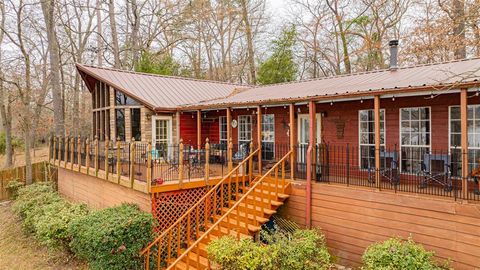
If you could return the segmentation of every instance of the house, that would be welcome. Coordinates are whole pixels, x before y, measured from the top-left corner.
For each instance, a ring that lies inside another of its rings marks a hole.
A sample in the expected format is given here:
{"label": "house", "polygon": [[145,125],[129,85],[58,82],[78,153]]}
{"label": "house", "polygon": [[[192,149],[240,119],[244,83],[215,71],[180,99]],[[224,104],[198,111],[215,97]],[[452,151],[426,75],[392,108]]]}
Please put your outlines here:
{"label": "house", "polygon": [[[157,193],[185,189],[185,178],[192,189],[201,187],[193,180],[216,178],[212,185],[235,181],[249,173],[254,184],[255,174],[272,180],[271,185],[276,186],[288,175],[288,193],[283,199],[289,198],[279,210],[281,214],[306,227],[321,227],[326,233],[329,246],[344,264],[358,265],[362,250],[371,243],[394,235],[413,236],[415,240],[436,251],[439,258],[451,258],[458,269],[472,269],[479,267],[480,241],[480,193],[476,173],[480,156],[480,58],[406,67],[396,67],[396,42],[391,44],[391,64],[389,69],[263,86],[253,86],[155,75],[77,64],[77,68],[92,95],[93,133],[97,138],[95,146],[73,140],[71,148],[61,143],[52,148],[52,155],[66,164],[73,160],[81,160],[79,167],[86,166],[93,149],[105,149],[102,159],[94,161],[96,174],[103,168],[108,180],[108,174],[117,174],[119,184],[126,170],[130,173],[132,185],[146,183],[146,192]],[[188,196],[193,208],[184,208],[168,225],[180,226],[178,222],[198,210],[196,200],[204,200],[213,191],[206,189]],[[144,152],[131,154],[119,144],[132,145]],[[118,145],[111,151],[119,157],[109,164],[109,145]],[[81,150],[59,157],[66,149],[77,149],[75,145],[83,146]],[[233,189],[238,203],[227,207],[241,207],[238,187]],[[178,266],[186,262],[182,254],[174,264]],[[195,245],[188,242],[186,254],[192,253]],[[151,264],[149,247],[146,251],[147,265]],[[168,189],[166,183],[177,183],[176,189]],[[123,165],[124,150],[130,161]],[[220,220],[232,213],[226,210]],[[280,189],[286,193],[286,185],[282,184]],[[280,200],[278,189],[274,197]],[[203,239],[197,231],[197,241]],[[159,206],[152,202],[152,210]]]}

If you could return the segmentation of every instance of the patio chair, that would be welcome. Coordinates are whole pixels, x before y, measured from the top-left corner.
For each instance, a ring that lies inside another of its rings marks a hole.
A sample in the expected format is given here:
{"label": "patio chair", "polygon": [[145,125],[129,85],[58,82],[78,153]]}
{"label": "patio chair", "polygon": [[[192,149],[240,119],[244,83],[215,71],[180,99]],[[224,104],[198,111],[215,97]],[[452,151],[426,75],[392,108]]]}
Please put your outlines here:
{"label": "patio chair", "polygon": [[[400,182],[400,178],[398,162],[398,152],[394,151],[380,151],[380,159],[385,161],[384,165],[380,169],[380,180],[386,179],[390,184],[394,185],[398,185]],[[375,167],[370,167],[369,165],[368,172],[368,183],[375,183]]]}
{"label": "patio chair", "polygon": [[444,190],[448,192],[453,190],[453,185],[451,176],[450,155],[448,154],[430,154],[426,153],[428,154],[424,154],[424,159],[420,162],[421,167],[421,171],[416,174],[422,178],[422,179],[418,187],[423,189],[428,187],[429,185],[436,184],[444,188]]}

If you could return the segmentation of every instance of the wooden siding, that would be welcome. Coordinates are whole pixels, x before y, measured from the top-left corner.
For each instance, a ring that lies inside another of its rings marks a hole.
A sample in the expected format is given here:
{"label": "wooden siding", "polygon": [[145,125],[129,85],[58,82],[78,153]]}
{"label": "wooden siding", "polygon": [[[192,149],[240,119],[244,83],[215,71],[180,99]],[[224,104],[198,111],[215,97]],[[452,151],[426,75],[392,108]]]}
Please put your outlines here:
{"label": "wooden siding", "polygon": [[[26,170],[26,166],[21,166],[17,167],[3,170],[0,171],[0,201],[10,199],[11,193],[10,195],[7,189],[9,183],[16,180],[25,183]],[[57,177],[56,170],[52,168],[49,170],[47,162],[39,162],[32,164],[32,178],[33,182],[56,181]]]}
{"label": "wooden siding", "polygon": [[[312,225],[321,229],[326,234],[328,247],[339,259],[341,263],[352,266],[358,266],[361,261],[361,256],[367,246],[375,242],[382,241],[393,236],[412,237],[416,241],[424,245],[427,249],[435,251],[440,260],[450,258],[455,269],[480,269],[480,232],[479,228],[480,220],[480,205],[457,202],[446,199],[385,192],[377,192],[371,189],[314,183],[312,187]],[[280,212],[283,216],[305,226],[305,183],[298,183],[293,185],[292,195]]]}
{"label": "wooden siding", "polygon": [[73,201],[85,203],[94,208],[105,208],[119,205],[124,202],[135,203],[144,211],[149,212],[151,211],[151,200],[150,195],[111,182],[70,170],[59,167],[58,170],[58,191],[64,196]]}

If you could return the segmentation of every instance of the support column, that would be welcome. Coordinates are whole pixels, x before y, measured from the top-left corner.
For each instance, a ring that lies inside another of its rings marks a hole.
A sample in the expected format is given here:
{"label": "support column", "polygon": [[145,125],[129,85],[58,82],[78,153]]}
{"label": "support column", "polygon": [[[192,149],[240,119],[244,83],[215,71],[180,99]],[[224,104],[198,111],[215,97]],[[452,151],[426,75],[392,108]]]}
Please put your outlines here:
{"label": "support column", "polygon": [[379,97],[378,95],[374,97],[374,121],[375,143],[375,179],[376,187],[380,189],[380,144],[381,146],[380,139],[380,95]]}
{"label": "support column", "polygon": [[197,110],[197,147],[199,150],[201,149],[202,139],[201,120],[201,111],[199,110]]}
{"label": "support column", "polygon": [[312,197],[312,180],[314,172],[314,165],[313,156],[315,144],[316,134],[316,126],[315,128],[316,120],[316,109],[314,101],[309,101],[309,143],[307,153],[307,167],[306,196],[306,227],[311,229],[311,219]]}
{"label": "support column", "polygon": [[260,151],[258,151],[258,165],[260,176],[262,173],[262,129],[262,115],[261,106],[257,106],[257,141],[258,149],[260,149]]}
{"label": "support column", "polygon": [[232,133],[231,130],[231,123],[232,119],[231,114],[231,110],[232,109],[228,108],[226,110],[227,133],[227,144],[228,144],[231,138]]}
{"label": "support column", "polygon": [[295,109],[294,104],[290,104],[289,107],[289,121],[290,126],[289,129],[290,149],[292,152],[290,163],[291,179],[293,182],[294,178],[294,174],[296,166],[295,157]]}
{"label": "support column", "polygon": [[466,198],[468,194],[468,136],[468,128],[467,124],[468,112],[467,93],[467,89],[461,89],[460,98],[460,102],[461,124],[461,148],[462,176],[462,192],[463,198]]}

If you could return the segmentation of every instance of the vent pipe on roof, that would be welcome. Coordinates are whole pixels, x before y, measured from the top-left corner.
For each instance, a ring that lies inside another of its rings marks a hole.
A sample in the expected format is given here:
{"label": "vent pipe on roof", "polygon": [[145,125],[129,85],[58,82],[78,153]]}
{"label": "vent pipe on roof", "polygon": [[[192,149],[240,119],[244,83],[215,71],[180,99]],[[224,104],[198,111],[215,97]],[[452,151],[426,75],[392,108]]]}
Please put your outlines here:
{"label": "vent pipe on roof", "polygon": [[395,71],[398,67],[398,47],[399,41],[397,40],[392,40],[389,42],[390,50],[390,64],[389,68],[391,71]]}

